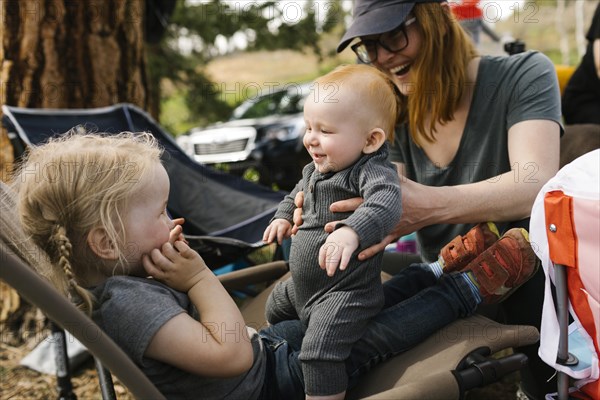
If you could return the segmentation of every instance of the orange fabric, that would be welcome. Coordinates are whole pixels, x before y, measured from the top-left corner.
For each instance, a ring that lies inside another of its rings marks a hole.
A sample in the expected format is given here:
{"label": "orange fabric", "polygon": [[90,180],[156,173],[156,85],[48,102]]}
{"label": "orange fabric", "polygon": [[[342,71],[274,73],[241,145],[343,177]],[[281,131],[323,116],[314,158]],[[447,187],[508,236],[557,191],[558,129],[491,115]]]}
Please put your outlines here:
{"label": "orange fabric", "polygon": [[600,380],[596,380],[585,385],[577,392],[570,393],[570,398],[573,398],[585,400],[596,400],[600,399]]}
{"label": "orange fabric", "polygon": [[[584,292],[581,290],[584,286],[580,278],[578,270],[579,266],[577,264],[574,268],[567,268],[567,276],[568,296],[572,306],[585,331],[591,336],[597,354],[600,355],[600,349],[599,344],[596,339],[596,330],[593,318],[587,298]],[[589,395],[594,399],[600,399],[600,381],[597,380],[582,387],[580,390]]]}
{"label": "orange fabric", "polygon": [[583,392],[590,396],[590,399],[600,399],[600,380],[596,380],[596,381],[590,383],[582,387],[581,390]]}
{"label": "orange fabric", "polygon": [[[576,240],[572,217],[572,198],[566,195],[561,191],[554,191],[546,193],[544,200],[545,218],[550,257],[553,263],[563,265],[569,267],[575,267],[577,263]],[[556,233],[550,230],[551,225],[556,226]]]}
{"label": "orange fabric", "polygon": [[[597,354],[600,354],[600,346],[596,339],[596,330],[593,317],[587,297],[581,289],[584,288],[579,272],[578,248],[577,239],[573,218],[573,198],[560,191],[547,192],[544,199],[546,230],[550,256],[553,263],[567,266],[567,285],[568,297],[575,312],[583,327],[591,337]],[[600,381],[598,380],[585,385],[580,389],[582,393],[594,399],[600,399]],[[553,233],[550,229],[551,223],[557,228]]]}
{"label": "orange fabric", "polygon": [[478,5],[480,1],[478,0],[464,0],[460,3],[450,3],[451,9],[457,20],[472,19],[480,19],[484,16],[482,10]]}

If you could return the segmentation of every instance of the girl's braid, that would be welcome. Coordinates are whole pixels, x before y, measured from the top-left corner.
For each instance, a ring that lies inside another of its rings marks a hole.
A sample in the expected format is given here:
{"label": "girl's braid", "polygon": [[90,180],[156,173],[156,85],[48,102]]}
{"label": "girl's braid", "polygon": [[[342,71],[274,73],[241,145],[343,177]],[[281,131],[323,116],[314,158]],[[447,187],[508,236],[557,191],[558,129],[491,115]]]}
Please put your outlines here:
{"label": "girl's braid", "polygon": [[80,286],[77,282],[73,273],[70,261],[72,250],[72,244],[68,237],[65,227],[58,224],[56,224],[51,235],[50,240],[56,245],[58,253],[58,267],[63,271],[68,283],[68,285],[79,299],[78,299],[81,303],[81,308],[90,315],[93,308],[93,302],[89,292]]}

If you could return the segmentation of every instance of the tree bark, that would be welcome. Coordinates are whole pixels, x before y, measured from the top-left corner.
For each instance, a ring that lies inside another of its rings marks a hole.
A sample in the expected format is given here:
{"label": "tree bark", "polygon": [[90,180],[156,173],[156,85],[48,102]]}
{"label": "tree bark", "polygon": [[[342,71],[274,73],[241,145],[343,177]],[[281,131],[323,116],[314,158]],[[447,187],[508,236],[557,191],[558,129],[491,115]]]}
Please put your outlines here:
{"label": "tree bark", "polygon": [[[0,73],[0,97],[2,104],[33,108],[85,108],[106,106],[120,102],[129,102],[144,108],[148,106],[146,68],[144,54],[144,22],[145,0],[0,0],[0,30],[2,45],[0,56],[2,63]],[[11,160],[7,147],[6,132],[2,132],[0,139],[0,162],[5,171]]]}
{"label": "tree bark", "polygon": [[[32,108],[86,108],[107,106],[120,102],[130,102],[146,110],[148,105],[146,64],[144,54],[144,24],[145,0],[0,0],[0,40],[2,44],[0,52],[0,104]],[[31,321],[38,321],[37,312],[19,299],[11,289],[2,285],[0,289],[0,328],[8,330],[16,343],[27,338]],[[3,127],[0,132],[0,179],[8,182],[13,160],[13,151],[6,132]]]}

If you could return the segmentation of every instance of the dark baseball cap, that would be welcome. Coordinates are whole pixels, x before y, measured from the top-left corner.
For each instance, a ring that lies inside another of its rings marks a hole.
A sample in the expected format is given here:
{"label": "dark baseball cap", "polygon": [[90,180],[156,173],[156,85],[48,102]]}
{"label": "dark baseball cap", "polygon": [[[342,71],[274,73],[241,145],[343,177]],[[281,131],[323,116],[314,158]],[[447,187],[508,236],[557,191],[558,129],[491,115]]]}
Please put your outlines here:
{"label": "dark baseball cap", "polygon": [[444,2],[445,0],[355,0],[353,12],[353,21],[341,40],[337,48],[337,52],[343,51],[354,38],[364,36],[379,34],[393,30],[402,24],[416,3]]}

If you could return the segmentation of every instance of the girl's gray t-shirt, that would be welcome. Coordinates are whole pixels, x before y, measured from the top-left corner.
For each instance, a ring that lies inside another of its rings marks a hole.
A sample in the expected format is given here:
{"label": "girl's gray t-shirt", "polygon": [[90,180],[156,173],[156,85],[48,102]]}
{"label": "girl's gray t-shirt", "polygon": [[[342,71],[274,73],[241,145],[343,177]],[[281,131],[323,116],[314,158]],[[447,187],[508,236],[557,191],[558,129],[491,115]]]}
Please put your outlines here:
{"label": "girl's gray t-shirt", "polygon": [[[533,162],[522,165],[511,165],[508,154],[508,130],[517,123],[528,120],[552,120],[561,125],[560,95],[557,77],[554,66],[546,56],[539,52],[531,51],[510,56],[482,56],[471,106],[458,150],[452,162],[446,168],[432,163],[423,151],[411,139],[406,125],[398,126],[394,144],[390,153],[390,161],[405,163],[407,178],[429,186],[451,186],[488,180],[513,169],[515,181],[535,183],[537,179],[538,166]],[[438,224],[423,228],[416,233],[423,261],[435,261],[441,248],[455,237],[467,232],[473,224]],[[507,228],[509,223],[497,223],[501,231]]]}
{"label": "girl's gray t-shirt", "polygon": [[187,313],[197,318],[197,313],[188,296],[156,281],[150,279],[127,276],[116,276],[107,279],[103,284],[92,289],[98,304],[92,315],[94,320],[131,358],[139,366],[142,371],[168,399],[228,399],[247,400],[259,398],[265,380],[266,368],[266,354],[256,331],[250,332],[248,336],[235,337],[239,332],[222,332],[230,340],[250,340],[254,351],[254,363],[249,371],[237,377],[229,378],[206,378],[187,372],[165,363],[145,357],[144,354],[150,342],[158,330],[172,318],[181,313]]}

